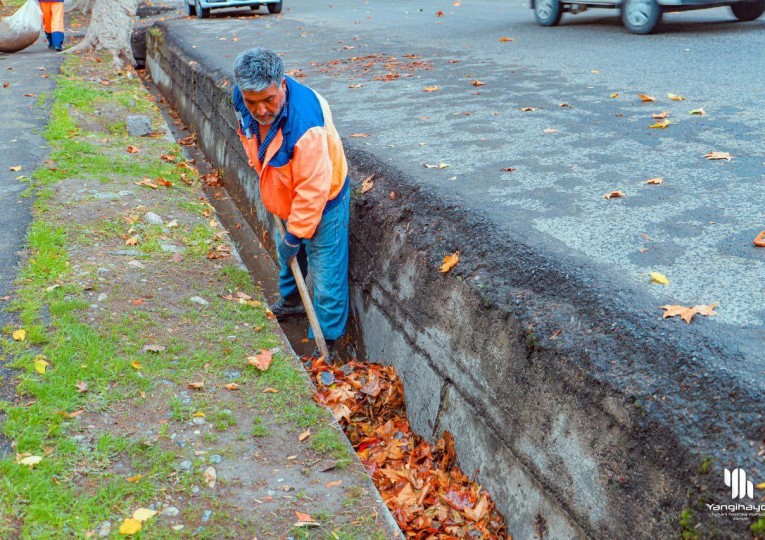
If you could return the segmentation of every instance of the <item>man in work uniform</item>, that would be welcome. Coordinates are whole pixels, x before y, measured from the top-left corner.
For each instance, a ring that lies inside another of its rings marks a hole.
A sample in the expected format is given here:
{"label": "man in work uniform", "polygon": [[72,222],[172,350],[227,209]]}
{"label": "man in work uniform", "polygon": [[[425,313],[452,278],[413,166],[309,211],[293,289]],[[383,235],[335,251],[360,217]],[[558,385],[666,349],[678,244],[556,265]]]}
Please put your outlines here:
{"label": "man in work uniform", "polygon": [[[341,140],[335,128],[328,103],[318,93],[285,75],[283,62],[277,54],[267,49],[257,48],[242,52],[234,62],[235,85],[233,92],[233,102],[239,123],[238,133],[252,167],[258,172],[261,201],[266,209],[285,222],[286,234],[277,247],[280,268],[279,285],[280,299],[269,308],[278,319],[306,314],[288,262],[296,256],[305,275],[308,265],[314,282],[313,301],[319,324],[330,349],[345,330],[349,308],[348,285],[348,232],[350,195],[347,163]],[[313,332],[309,327],[309,338],[313,339]]]}
{"label": "man in work uniform", "polygon": [[40,6],[43,13],[43,21],[45,33],[49,49],[54,49],[62,52],[64,39],[64,0],[39,0]]}

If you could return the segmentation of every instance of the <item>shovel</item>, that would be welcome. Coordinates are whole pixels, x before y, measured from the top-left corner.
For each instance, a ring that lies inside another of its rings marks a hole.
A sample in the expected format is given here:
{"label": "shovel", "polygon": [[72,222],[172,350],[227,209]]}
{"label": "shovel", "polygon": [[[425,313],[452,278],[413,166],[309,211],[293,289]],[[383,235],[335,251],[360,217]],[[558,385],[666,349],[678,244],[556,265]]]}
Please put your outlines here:
{"label": "shovel", "polygon": [[[318,321],[305,281],[298,262],[297,257],[293,257],[289,263],[299,291],[309,322],[314,334],[315,341],[321,355],[328,363],[330,358],[329,351]],[[281,220],[277,216],[275,220],[279,231],[283,239],[286,233],[285,228]]]}

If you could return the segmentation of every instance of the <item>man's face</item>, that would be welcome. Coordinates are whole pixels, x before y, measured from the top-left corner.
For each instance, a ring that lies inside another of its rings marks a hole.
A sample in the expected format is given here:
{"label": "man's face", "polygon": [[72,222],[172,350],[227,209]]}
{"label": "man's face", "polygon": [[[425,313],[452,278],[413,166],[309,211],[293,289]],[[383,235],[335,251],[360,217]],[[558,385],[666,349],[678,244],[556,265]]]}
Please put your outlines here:
{"label": "man's face", "polygon": [[279,85],[275,84],[261,91],[243,90],[242,94],[245,105],[257,122],[261,125],[271,125],[282,110],[286,99],[286,79]]}

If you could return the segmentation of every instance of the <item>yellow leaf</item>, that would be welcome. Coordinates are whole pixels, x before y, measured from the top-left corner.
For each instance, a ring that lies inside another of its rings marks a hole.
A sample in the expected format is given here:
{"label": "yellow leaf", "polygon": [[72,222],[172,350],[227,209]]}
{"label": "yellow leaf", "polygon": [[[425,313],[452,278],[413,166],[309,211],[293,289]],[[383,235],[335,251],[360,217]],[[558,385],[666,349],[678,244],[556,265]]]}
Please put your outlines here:
{"label": "yellow leaf", "polygon": [[663,183],[663,178],[659,177],[657,178],[653,178],[645,181],[645,184],[654,185],[658,185]]}
{"label": "yellow leaf", "polygon": [[193,414],[194,417],[204,418],[206,417],[205,413],[198,411]]}
{"label": "yellow leaf", "polygon": [[704,108],[700,108],[698,109],[694,109],[689,112],[690,115],[700,115],[702,116],[706,114]]}
{"label": "yellow leaf", "polygon": [[123,535],[131,535],[135,534],[141,530],[141,521],[134,519],[128,518],[123,521],[119,528],[119,533]]}
{"label": "yellow leaf", "polygon": [[484,85],[486,84],[482,81],[478,80],[474,80],[471,84],[474,86],[479,87]]}
{"label": "yellow leaf", "polygon": [[374,179],[375,175],[373,172],[373,174],[366,178],[362,183],[361,190],[361,194],[363,194],[371,190],[374,186],[373,177]]}
{"label": "yellow leaf", "polygon": [[9,170],[13,172],[18,172],[22,170],[22,166],[11,166],[10,168],[9,166]]}
{"label": "yellow leaf", "polygon": [[669,116],[669,112],[666,110],[661,113],[656,113],[652,114],[652,118],[657,119],[664,119],[668,117]]}
{"label": "yellow leaf", "polygon": [[34,359],[34,367],[37,372],[41,374],[45,374],[46,367],[50,365],[42,356],[39,356]]}
{"label": "yellow leaf", "polygon": [[143,477],[142,473],[134,476],[126,478],[127,482],[132,483],[138,483]]}
{"label": "yellow leaf", "polygon": [[670,283],[668,279],[665,275],[658,272],[651,272],[650,275],[654,282],[661,284],[666,285]]}
{"label": "yellow leaf", "polygon": [[710,316],[718,314],[714,310],[718,305],[717,303],[713,303],[708,305],[696,305],[692,308],[697,310],[699,314],[706,316]]}
{"label": "yellow leaf", "polygon": [[24,341],[26,337],[26,330],[22,329],[21,329],[14,331],[12,335],[13,339],[17,341]]}
{"label": "yellow leaf", "polygon": [[138,236],[133,236],[125,240],[125,245],[130,246],[135,246],[138,242]]}
{"label": "yellow leaf", "polygon": [[638,96],[641,100],[643,102],[653,102],[657,100],[652,96],[644,94],[638,94]]}
{"label": "yellow leaf", "polygon": [[513,38],[507,37],[500,37],[498,41],[501,42],[512,42],[513,40]]}
{"label": "yellow leaf", "polygon": [[438,169],[443,169],[448,168],[451,166],[448,164],[443,162],[438,164]]}
{"label": "yellow leaf", "polygon": [[301,442],[308,438],[310,435],[310,428],[299,435],[299,442]]}
{"label": "yellow leaf", "polygon": [[669,99],[675,101],[681,101],[686,100],[686,98],[682,96],[677,95],[670,93],[669,92],[668,97]]}
{"label": "yellow leaf", "polygon": [[131,367],[134,369],[139,370],[142,368],[142,364],[136,360],[136,361],[131,362]]}
{"label": "yellow leaf", "polygon": [[620,94],[618,93],[612,93],[610,96],[610,98],[615,99],[620,97]]}
{"label": "yellow leaf", "polygon": [[35,456],[32,455],[25,457],[17,462],[19,464],[28,466],[31,468],[40,463],[43,457],[39,456]]}
{"label": "yellow leaf", "polygon": [[755,487],[758,489],[765,489],[765,482],[758,484]]}
{"label": "yellow leaf", "polygon": [[652,128],[663,129],[669,126],[672,123],[668,120],[662,120],[664,121],[657,122],[649,126],[649,128]]}
{"label": "yellow leaf", "polygon": [[145,508],[140,508],[135,511],[133,515],[133,519],[140,522],[144,522],[148,520],[158,513],[156,511]]}
{"label": "yellow leaf", "polygon": [[427,86],[422,90],[425,92],[434,92],[439,90],[439,87],[437,86]]}
{"label": "yellow leaf", "polygon": [[444,257],[442,266],[440,268],[440,273],[445,273],[449,272],[452,268],[458,264],[459,260],[459,251],[457,251],[452,254],[448,255]]}
{"label": "yellow leaf", "polygon": [[603,195],[603,198],[608,199],[606,200],[613,198],[622,198],[626,196],[625,192],[619,191],[613,191],[611,192]]}
{"label": "yellow leaf", "polygon": [[260,353],[256,355],[247,357],[248,363],[254,366],[261,371],[267,371],[273,360],[271,352],[269,350],[261,349]]}

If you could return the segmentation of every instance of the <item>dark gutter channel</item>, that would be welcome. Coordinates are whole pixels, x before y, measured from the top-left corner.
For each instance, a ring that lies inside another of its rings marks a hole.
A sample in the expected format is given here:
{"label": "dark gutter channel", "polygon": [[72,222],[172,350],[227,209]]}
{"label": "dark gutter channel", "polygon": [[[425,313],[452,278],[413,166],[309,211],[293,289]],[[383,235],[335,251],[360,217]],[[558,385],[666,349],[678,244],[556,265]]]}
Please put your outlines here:
{"label": "dark gutter channel", "polygon": [[[616,277],[587,278],[598,274],[574,257],[550,253],[525,238],[500,232],[476,210],[464,210],[409,180],[405,174],[345,140],[355,183],[375,172],[375,187],[361,197],[356,191],[352,200],[351,241],[352,305],[368,360],[394,364],[403,380],[411,426],[428,439],[448,428],[454,435],[462,470],[475,473],[508,519],[509,530],[516,538],[534,538],[539,521],[545,524],[547,538],[673,538],[681,535],[680,516],[686,508],[694,511],[702,532],[714,531],[716,537],[741,537],[749,532],[747,521],[716,522],[702,502],[728,503],[731,498],[722,481],[722,468],[743,467],[752,478],[764,478],[756,450],[763,436],[762,413],[765,400],[761,382],[746,372],[745,354],[730,351],[731,338],[721,324],[719,341],[708,338],[691,326],[679,341],[655,313],[631,313],[625,310],[640,293],[619,287]],[[247,221],[270,249],[274,231],[270,216],[258,202],[257,183],[238,140],[230,104],[230,74],[206,63],[201,55],[174,40],[170,28],[161,24],[147,33],[147,64],[157,85],[198,134],[198,140],[209,159],[223,171],[227,190]],[[457,249],[462,253],[462,262],[447,276],[436,271],[442,256]],[[712,457],[711,475],[701,466]]]}

